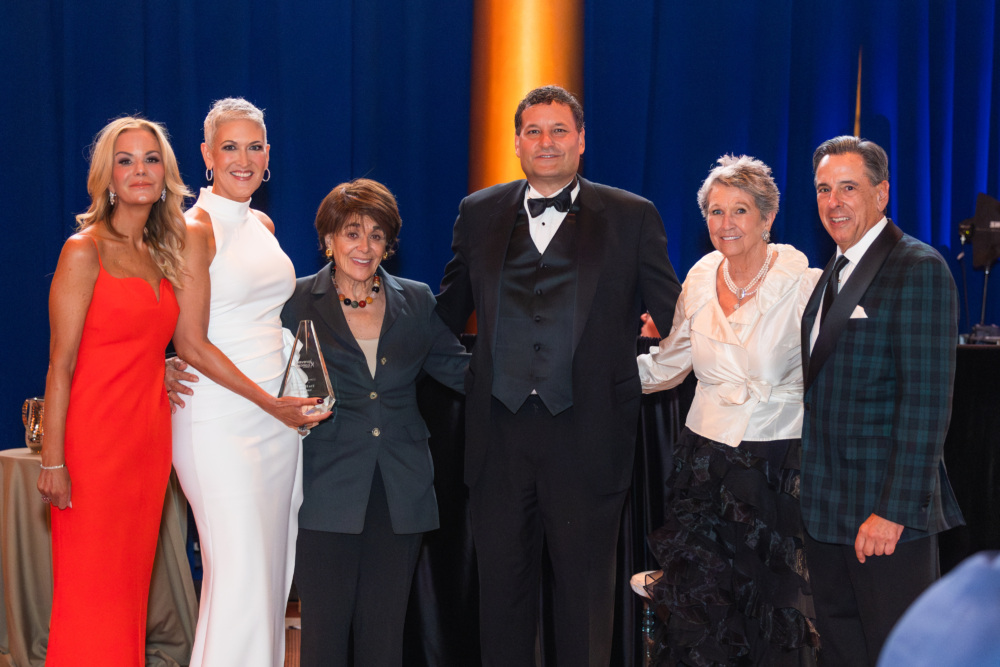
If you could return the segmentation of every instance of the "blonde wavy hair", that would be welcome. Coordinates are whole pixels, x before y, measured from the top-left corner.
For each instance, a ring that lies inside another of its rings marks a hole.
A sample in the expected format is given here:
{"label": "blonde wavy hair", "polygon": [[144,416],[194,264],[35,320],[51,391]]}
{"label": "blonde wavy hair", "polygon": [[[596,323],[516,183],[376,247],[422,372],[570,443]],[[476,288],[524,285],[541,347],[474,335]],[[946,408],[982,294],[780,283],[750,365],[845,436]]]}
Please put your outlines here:
{"label": "blonde wavy hair", "polygon": [[144,238],[153,260],[172,284],[178,287],[183,269],[182,251],[184,246],[185,225],[183,219],[184,197],[190,197],[191,193],[181,178],[177,161],[169,141],[166,129],[161,124],[138,117],[127,116],[113,120],[100,131],[92,144],[87,189],[92,201],[87,211],[76,216],[77,230],[81,231],[95,225],[102,225],[114,236],[123,237],[113,226],[112,218],[114,209],[109,200],[116,140],[124,131],[136,129],[148,131],[158,140],[164,168],[166,195],[165,202],[158,198],[153,205],[144,229]]}

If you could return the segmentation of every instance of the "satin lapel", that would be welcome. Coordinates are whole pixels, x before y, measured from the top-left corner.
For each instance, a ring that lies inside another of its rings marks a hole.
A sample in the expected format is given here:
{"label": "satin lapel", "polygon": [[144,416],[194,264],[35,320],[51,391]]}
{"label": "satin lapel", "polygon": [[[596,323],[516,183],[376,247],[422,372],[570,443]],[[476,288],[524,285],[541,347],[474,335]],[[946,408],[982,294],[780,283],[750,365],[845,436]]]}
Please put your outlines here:
{"label": "satin lapel", "polygon": [[575,203],[580,206],[576,216],[577,270],[577,282],[572,344],[574,351],[580,340],[597,292],[604,250],[608,246],[604,238],[609,226],[605,218],[604,203],[593,184],[580,177],[580,192]]}
{"label": "satin lapel", "polygon": [[506,253],[519,210],[523,203],[524,193],[527,186],[526,181],[518,181],[510,184],[510,188],[500,196],[488,222],[484,229],[486,238],[472,241],[489,244],[483,255],[485,266],[481,268],[484,279],[484,288],[482,308],[477,317],[486,321],[479,321],[478,328],[479,332],[488,331],[490,336],[490,350],[495,352],[497,326],[501,284]]}
{"label": "satin lapel", "polygon": [[811,333],[815,323],[824,290],[831,274],[836,261],[836,253],[828,263],[821,277],[817,283],[804,310],[801,325],[801,346],[802,366],[804,382],[804,389],[808,389],[811,378],[809,373],[810,363],[810,351]]}
{"label": "satin lapel", "polygon": [[333,292],[332,277],[332,264],[327,264],[316,275],[311,291],[313,298],[313,306],[327,328],[337,340],[342,347],[356,351],[358,355],[363,355],[350,330],[343,312],[343,307]]}
{"label": "satin lapel", "polygon": [[887,226],[872,244],[833,303],[820,330],[810,358],[809,378],[804,386],[809,387],[823,364],[831,354],[841,333],[846,329],[850,316],[880,270],[890,253],[902,236],[902,231],[889,220]]}

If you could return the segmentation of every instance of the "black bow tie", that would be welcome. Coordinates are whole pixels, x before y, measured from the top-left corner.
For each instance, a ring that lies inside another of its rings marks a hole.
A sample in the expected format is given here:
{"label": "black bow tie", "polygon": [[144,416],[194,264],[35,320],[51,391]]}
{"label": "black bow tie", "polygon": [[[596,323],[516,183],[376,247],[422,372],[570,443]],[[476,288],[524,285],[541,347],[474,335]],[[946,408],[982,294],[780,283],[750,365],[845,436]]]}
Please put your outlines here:
{"label": "black bow tie", "polygon": [[547,198],[529,198],[527,201],[528,209],[532,218],[537,217],[543,213],[548,207],[555,207],[558,212],[568,212],[572,203],[572,193],[575,183],[563,189],[560,193],[553,197]]}

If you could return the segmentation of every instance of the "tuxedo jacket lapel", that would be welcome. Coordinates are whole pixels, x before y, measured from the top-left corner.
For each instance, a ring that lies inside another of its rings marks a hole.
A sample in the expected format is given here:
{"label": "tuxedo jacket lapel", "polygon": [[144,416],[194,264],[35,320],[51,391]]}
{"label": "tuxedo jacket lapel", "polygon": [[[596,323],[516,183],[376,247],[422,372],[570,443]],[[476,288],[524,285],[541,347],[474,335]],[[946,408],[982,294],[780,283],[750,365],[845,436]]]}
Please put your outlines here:
{"label": "tuxedo jacket lapel", "polygon": [[604,217],[604,204],[597,191],[589,181],[580,178],[581,189],[575,204],[579,206],[576,217],[577,232],[577,281],[572,344],[575,351],[582,335],[596,296],[604,250],[607,246],[605,236],[608,227]]}
{"label": "tuxedo jacket lapel", "polygon": [[[518,213],[523,203],[524,193],[527,187],[527,182],[522,180],[514,183],[511,188],[500,197],[485,230],[487,237],[483,242],[489,244],[488,249],[484,256],[487,265],[482,273],[493,283],[484,286],[482,312],[478,313],[478,317],[487,318],[487,328],[490,338],[490,351],[495,351],[497,325],[499,314],[499,305],[503,268],[509,243],[517,218]],[[480,333],[485,328],[480,325]]]}
{"label": "tuxedo jacket lapel", "polygon": [[[840,336],[847,327],[851,315],[882,267],[895,245],[902,237],[902,231],[889,220],[884,230],[878,236],[864,255],[833,303],[821,327],[809,358],[807,374],[805,380],[805,389],[808,390],[823,364],[832,353]],[[819,285],[825,286],[832,269],[833,261],[831,260],[807,307],[813,307],[812,317],[809,322],[810,331],[815,318],[815,308],[813,302],[817,292],[822,294]],[[806,321],[803,317],[803,336],[808,346],[808,334],[805,328]]]}

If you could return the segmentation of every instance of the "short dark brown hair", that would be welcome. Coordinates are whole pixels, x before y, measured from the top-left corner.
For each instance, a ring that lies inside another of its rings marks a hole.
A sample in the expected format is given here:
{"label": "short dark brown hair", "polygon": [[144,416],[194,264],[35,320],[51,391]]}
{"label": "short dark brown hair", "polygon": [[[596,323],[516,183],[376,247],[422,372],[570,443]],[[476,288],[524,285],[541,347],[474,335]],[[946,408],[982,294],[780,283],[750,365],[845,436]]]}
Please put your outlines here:
{"label": "short dark brown hair", "polygon": [[578,133],[584,129],[584,112],[580,103],[574,95],[561,87],[553,85],[549,85],[533,89],[520,101],[516,110],[514,119],[515,125],[515,133],[519,135],[523,125],[523,111],[529,107],[540,104],[560,103],[570,107]]}
{"label": "short dark brown hair", "polygon": [[363,177],[335,186],[320,204],[316,215],[315,224],[319,236],[320,248],[325,249],[325,240],[328,235],[339,233],[346,225],[365,217],[369,218],[381,227],[386,236],[386,248],[387,256],[391,256],[395,251],[399,232],[402,223],[395,198],[385,185]]}

